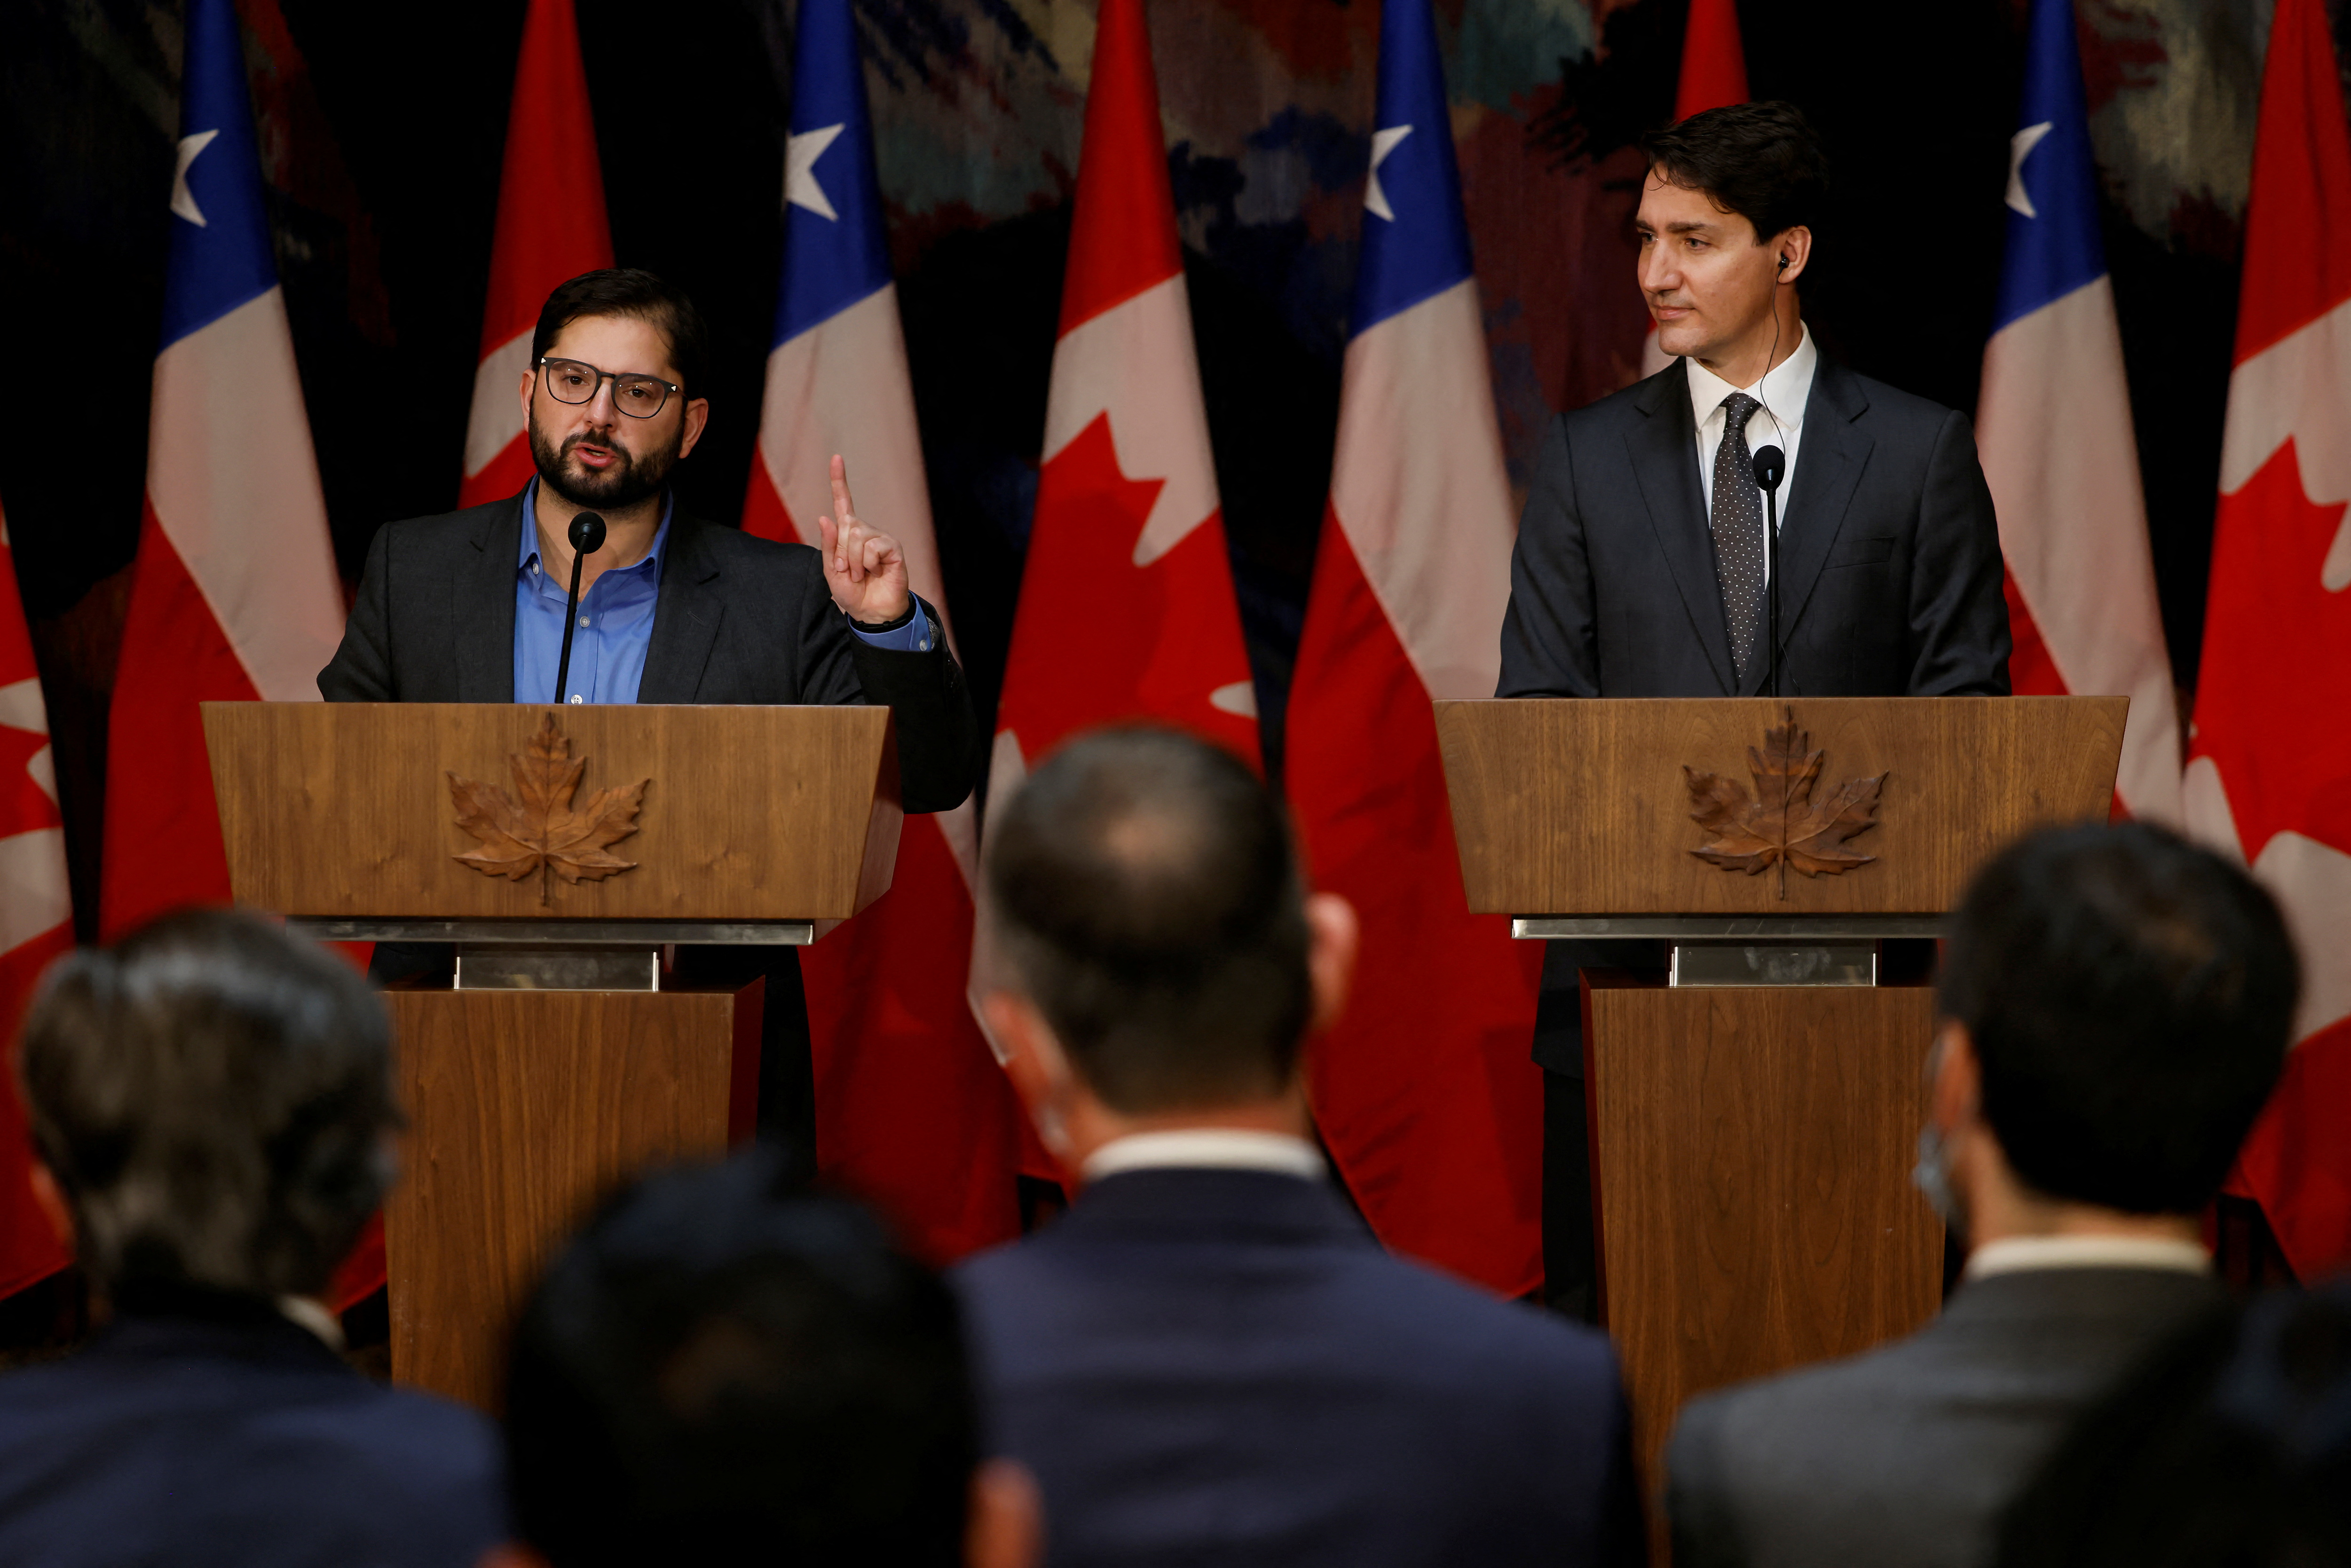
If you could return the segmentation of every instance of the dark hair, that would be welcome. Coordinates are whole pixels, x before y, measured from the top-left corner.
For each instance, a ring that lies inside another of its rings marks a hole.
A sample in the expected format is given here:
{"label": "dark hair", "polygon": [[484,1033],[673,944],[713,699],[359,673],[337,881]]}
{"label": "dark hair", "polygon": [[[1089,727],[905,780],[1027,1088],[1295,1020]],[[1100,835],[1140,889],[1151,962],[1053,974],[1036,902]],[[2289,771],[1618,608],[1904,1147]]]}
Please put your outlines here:
{"label": "dark hair", "polygon": [[551,1265],[521,1316],[510,1361],[506,1417],[512,1495],[519,1533],[559,1568],[674,1560],[816,1564],[960,1563],[970,1481],[978,1459],[977,1421],[956,1303],[938,1278],[894,1249],[878,1221],[848,1201],[799,1192],[780,1152],[758,1145],[722,1164],[653,1176],[611,1201]]}
{"label": "dark hair", "polygon": [[2078,1420],[2006,1511],[2000,1531],[1999,1568],[2341,1568],[2351,1563],[2351,1294],[2339,1283],[2324,1291],[2266,1296],[2243,1312],[2216,1308],[2160,1345]]}
{"label": "dark hair", "polygon": [[1768,100],[1709,109],[1643,138],[1642,145],[1650,171],[1675,185],[1705,193],[1719,207],[1749,219],[1759,246],[1794,226],[1820,227],[1829,191],[1828,162],[1817,135],[1800,110],[1784,101]]}
{"label": "dark hair", "polygon": [[1982,1067],[1982,1113],[2017,1176],[2043,1195],[2137,1213],[2192,1213],[2210,1199],[2282,1070],[2299,984],[2295,953],[2274,901],[2247,875],[2218,855],[2150,824],[2043,830],[2010,848],[1979,873],[1953,919],[1940,985],[1940,1009],[1967,1028]]}
{"label": "dark hair", "polygon": [[1196,1108],[1277,1093],[1292,1076],[1311,1005],[1302,890],[1283,812],[1272,794],[1232,755],[1175,731],[1137,727],[1102,731],[1065,746],[1024,783],[990,824],[986,873],[994,936],[1010,978],[1049,1020],[1085,1083],[1110,1106],[1127,1113]]}
{"label": "dark hair", "polygon": [[109,948],[83,949],[58,962],[26,1017],[19,1064],[35,1148],[67,1196],[76,1219],[78,1262],[118,1301],[126,1287],[192,1285],[261,1297],[321,1292],[393,1180],[385,1135],[397,1127],[389,1020],[360,977],[338,956],[251,917],[225,911],[189,911],[158,919]]}
{"label": "dark hair", "polygon": [[708,340],[706,325],[690,298],[650,271],[637,268],[606,268],[580,275],[557,287],[543,306],[534,332],[531,352],[533,365],[548,353],[563,329],[577,319],[595,317],[625,317],[646,320],[668,340],[670,357],[687,398],[703,395],[707,371]]}

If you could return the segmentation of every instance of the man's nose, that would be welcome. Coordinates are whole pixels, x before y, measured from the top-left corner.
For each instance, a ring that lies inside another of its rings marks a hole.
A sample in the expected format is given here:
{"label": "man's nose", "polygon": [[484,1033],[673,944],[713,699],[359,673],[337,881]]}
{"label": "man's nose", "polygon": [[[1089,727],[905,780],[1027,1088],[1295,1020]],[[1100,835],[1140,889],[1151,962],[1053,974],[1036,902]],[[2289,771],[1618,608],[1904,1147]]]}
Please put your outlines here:
{"label": "man's nose", "polygon": [[1639,286],[1646,292],[1667,292],[1677,287],[1680,280],[1677,267],[1674,266],[1669,254],[1663,246],[1653,245],[1643,248],[1639,256],[1637,272]]}

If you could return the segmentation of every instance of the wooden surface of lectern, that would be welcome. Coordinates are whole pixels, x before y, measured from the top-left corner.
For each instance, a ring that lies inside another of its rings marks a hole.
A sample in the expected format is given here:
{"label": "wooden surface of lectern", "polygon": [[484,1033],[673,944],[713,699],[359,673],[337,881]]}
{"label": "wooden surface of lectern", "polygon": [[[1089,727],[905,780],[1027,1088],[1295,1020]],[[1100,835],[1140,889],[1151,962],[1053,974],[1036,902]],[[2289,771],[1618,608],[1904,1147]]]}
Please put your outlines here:
{"label": "wooden surface of lectern", "polygon": [[902,822],[894,743],[887,708],[235,703],[204,705],[204,719],[235,898],[322,939],[450,944],[455,983],[387,990],[398,1041],[400,1092],[411,1124],[385,1219],[394,1377],[492,1409],[498,1403],[507,1329],[551,1248],[613,1186],[648,1165],[719,1152],[752,1129],[758,1072],[760,983],[737,990],[674,989],[667,959],[678,946],[802,946],[887,890]]}
{"label": "wooden surface of lectern", "polygon": [[1942,1227],[1908,1181],[1926,1113],[1925,1069],[1935,1012],[1923,966],[1905,982],[1882,964],[1887,940],[1934,936],[1979,864],[2025,831],[2052,822],[2105,819],[2112,800],[2127,699],[2034,697],[1551,700],[1437,703],[1437,718],[1469,909],[1514,915],[1514,934],[1531,938],[1664,942],[1671,959],[1665,972],[1585,968],[1583,992],[1586,1084],[1603,1318],[1618,1343],[1648,1474],[1682,1402],[1713,1386],[1865,1348],[1923,1323],[1941,1300]]}

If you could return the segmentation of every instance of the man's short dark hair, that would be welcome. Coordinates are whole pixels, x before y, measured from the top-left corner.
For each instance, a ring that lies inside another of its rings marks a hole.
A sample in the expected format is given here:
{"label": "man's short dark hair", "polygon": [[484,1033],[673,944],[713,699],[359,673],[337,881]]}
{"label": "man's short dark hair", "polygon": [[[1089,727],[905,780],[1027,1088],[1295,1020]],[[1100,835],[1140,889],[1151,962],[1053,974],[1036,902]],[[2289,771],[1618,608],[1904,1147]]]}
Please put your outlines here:
{"label": "man's short dark hair", "polygon": [[54,967],[26,1019],[19,1064],[36,1151],[65,1193],[76,1219],[78,1262],[116,1300],[142,1287],[191,1285],[265,1297],[319,1294],[390,1187],[394,1169],[387,1138],[397,1128],[389,1019],[360,976],[338,956],[251,917],[222,910],[169,915],[107,948],[79,950]]}
{"label": "man's short dark hair", "polygon": [[1192,1109],[1273,1095],[1291,1080],[1311,1008],[1303,893],[1284,814],[1274,797],[1243,763],[1216,747],[1172,731],[1139,727],[1108,730],[1077,740],[1050,757],[991,821],[986,873],[995,940],[1013,982],[1042,1012],[1090,1090],[1126,1114]]}
{"label": "man's short dark hair", "polygon": [[2189,1214],[2210,1200],[2283,1068],[2300,979],[2294,949],[2274,901],[2245,873],[2218,855],[2153,825],[2133,823],[2046,830],[2014,844],[1979,873],[1953,919],[1940,985],[1940,1009],[1968,1030],[1981,1065],[1981,1112],[2019,1178],[2044,1196],[2141,1214]]}
{"label": "man's short dark hair", "polygon": [[[664,334],[686,398],[702,396],[707,373],[708,337],[705,323],[689,297],[649,270],[635,268],[606,268],[580,275],[557,287],[544,304],[534,332],[531,353],[533,364],[547,354],[564,329],[577,319],[599,317],[622,317],[646,320]],[[652,369],[604,366],[605,370]]]}
{"label": "man's short dark hair", "polygon": [[1830,189],[1827,159],[1818,137],[1802,111],[1788,102],[1769,100],[1709,109],[1642,139],[1650,172],[1677,186],[1703,192],[1719,206],[1750,220],[1759,246],[1797,225],[1819,230]]}
{"label": "man's short dark hair", "polygon": [[972,1476],[978,1461],[977,1421],[956,1306],[942,1281],[893,1248],[880,1223],[853,1203],[801,1192],[778,1151],[758,1145],[722,1164],[655,1175],[613,1199],[554,1262],[522,1314],[512,1350],[506,1415],[512,1493],[518,1532],[559,1568],[681,1562],[947,1565],[960,1563]]}

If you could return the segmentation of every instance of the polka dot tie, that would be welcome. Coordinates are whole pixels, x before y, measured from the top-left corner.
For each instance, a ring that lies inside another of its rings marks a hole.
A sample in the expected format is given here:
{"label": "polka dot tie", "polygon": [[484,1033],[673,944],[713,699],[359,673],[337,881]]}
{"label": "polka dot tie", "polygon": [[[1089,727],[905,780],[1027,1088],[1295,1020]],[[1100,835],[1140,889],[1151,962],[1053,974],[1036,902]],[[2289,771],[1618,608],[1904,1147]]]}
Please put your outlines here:
{"label": "polka dot tie", "polygon": [[1737,682],[1742,686],[1757,656],[1764,612],[1765,577],[1764,520],[1761,491],[1754,479],[1747,436],[1747,422],[1761,405],[1756,398],[1736,392],[1723,401],[1727,426],[1714,461],[1711,522],[1718,573]]}

